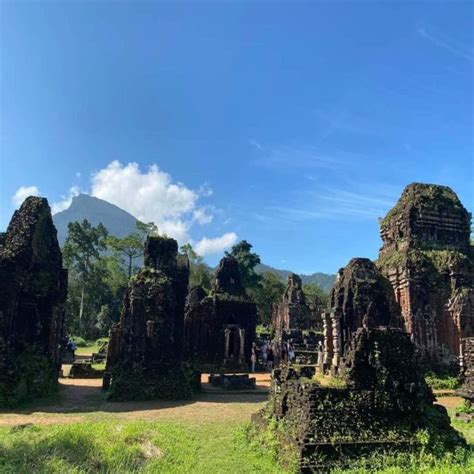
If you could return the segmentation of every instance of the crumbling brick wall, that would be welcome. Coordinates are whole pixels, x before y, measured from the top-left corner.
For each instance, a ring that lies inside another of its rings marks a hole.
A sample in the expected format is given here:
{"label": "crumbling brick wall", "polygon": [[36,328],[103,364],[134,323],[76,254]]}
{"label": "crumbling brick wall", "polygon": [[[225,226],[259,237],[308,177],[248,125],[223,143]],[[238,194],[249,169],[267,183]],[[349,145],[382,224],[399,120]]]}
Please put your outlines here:
{"label": "crumbling brick wall", "polygon": [[322,363],[325,371],[331,368],[333,372],[337,372],[340,361],[346,351],[354,333],[361,327],[370,328],[382,326],[393,327],[401,327],[399,307],[395,300],[392,287],[389,282],[379,271],[373,262],[366,258],[353,258],[346,267],[340,269],[330,295],[329,309],[322,314],[324,342],[324,351]]}
{"label": "crumbling brick wall", "polygon": [[[351,456],[358,458],[377,449],[409,449],[417,444],[417,431],[426,428],[431,429],[433,424],[446,435],[445,441],[451,445],[462,444],[462,440],[450,426],[446,409],[433,406],[434,397],[425,382],[416,358],[415,349],[408,336],[397,329],[375,329],[359,328],[354,334],[345,358],[342,362],[337,387],[323,386],[316,381],[302,377],[294,368],[286,366],[275,371],[271,391],[271,398],[266,408],[253,418],[255,422],[264,423],[274,420],[282,428],[283,436],[282,443],[292,445],[299,457],[301,470],[311,472],[315,469],[328,468],[337,463],[350,463]],[[436,416],[428,415],[435,411]]]}
{"label": "crumbling brick wall", "polygon": [[273,306],[272,323],[274,330],[279,333],[283,331],[288,331],[292,329],[308,329],[317,325],[317,321],[312,319],[312,312],[306,301],[304,293],[302,289],[302,283],[301,278],[297,275],[292,273],[288,275],[287,284],[281,302]]}
{"label": "crumbling brick wall", "polygon": [[190,385],[182,369],[184,307],[189,275],[189,264],[187,258],[178,257],[176,240],[164,237],[149,237],[145,245],[145,266],[130,281],[123,302],[120,323],[112,328],[107,360],[107,370],[112,371],[112,377],[110,398],[114,400],[160,398],[188,398],[191,394]]}
{"label": "crumbling brick wall", "polygon": [[457,390],[457,395],[462,397],[471,404],[474,403],[474,337],[461,339],[462,349],[461,365],[462,369],[460,376],[462,383],[461,389]]}
{"label": "crumbling brick wall", "polygon": [[32,397],[48,395],[56,386],[61,364],[61,346],[64,335],[64,326],[65,304],[67,293],[67,271],[63,269],[61,252],[57,239],[57,233],[52,220],[51,211],[46,199],[37,197],[29,197],[14,214],[6,232],[2,237],[0,247],[0,406],[10,406]]}
{"label": "crumbling brick wall", "polygon": [[237,261],[231,257],[223,257],[216,272],[213,288],[208,296],[202,288],[195,288],[190,291],[187,299],[185,321],[185,352],[186,358],[199,365],[210,365],[215,368],[246,369],[250,363],[251,350],[252,344],[255,340],[256,318],[256,306],[248,297],[241,283],[240,273]]}

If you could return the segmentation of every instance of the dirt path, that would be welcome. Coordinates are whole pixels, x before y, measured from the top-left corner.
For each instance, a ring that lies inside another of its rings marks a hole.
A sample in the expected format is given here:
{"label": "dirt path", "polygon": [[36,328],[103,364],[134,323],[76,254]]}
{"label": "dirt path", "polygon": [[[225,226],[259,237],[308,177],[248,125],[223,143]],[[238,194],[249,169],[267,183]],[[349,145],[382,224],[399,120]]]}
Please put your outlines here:
{"label": "dirt path", "polygon": [[[213,393],[201,393],[194,400],[186,401],[154,401],[132,402],[108,402],[101,388],[101,379],[71,379],[61,378],[58,396],[53,399],[41,400],[24,408],[7,411],[0,411],[0,425],[14,425],[31,423],[36,424],[49,424],[99,420],[110,417],[129,420],[177,420],[200,424],[225,419],[234,420],[238,419],[249,420],[252,413],[263,407],[267,399],[267,394],[259,390],[255,393],[246,392],[241,394],[233,392]],[[269,374],[258,375],[258,385],[261,389],[269,386]],[[203,383],[208,379],[203,377]]]}
{"label": "dirt path", "polygon": [[445,396],[443,397],[437,397],[436,402],[434,403],[436,403],[443,406],[448,409],[452,409],[456,408],[462,404],[464,400],[460,397],[454,396]]}
{"label": "dirt path", "polygon": [[[267,394],[271,376],[267,373],[261,374],[252,374],[257,380],[258,390],[254,393],[248,391],[244,393],[229,392],[209,393],[205,391],[193,400],[183,401],[108,402],[101,388],[101,379],[60,379],[60,388],[58,394],[53,399],[40,400],[23,408],[7,411],[0,411],[0,425],[39,424],[50,424],[100,420],[110,418],[130,420],[172,420],[198,424],[209,423],[218,420],[249,420],[252,413],[263,407],[268,398]],[[437,399],[437,403],[449,409],[453,409],[462,403],[462,398],[453,396],[444,396]],[[206,388],[207,374],[202,374],[203,387]]]}

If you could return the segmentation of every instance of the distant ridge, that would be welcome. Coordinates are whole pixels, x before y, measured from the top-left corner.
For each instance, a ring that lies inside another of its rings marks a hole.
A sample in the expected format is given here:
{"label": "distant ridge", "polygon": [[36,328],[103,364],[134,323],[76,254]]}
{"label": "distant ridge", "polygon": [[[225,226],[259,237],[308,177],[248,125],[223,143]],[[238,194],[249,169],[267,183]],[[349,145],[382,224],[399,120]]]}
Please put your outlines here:
{"label": "distant ridge", "polygon": [[[136,231],[136,218],[119,207],[101,199],[85,194],[81,194],[74,198],[69,208],[54,215],[53,220],[58,232],[58,239],[61,246],[64,244],[68,231],[68,223],[76,221],[82,222],[85,218],[95,226],[101,223],[107,228],[110,234],[119,237],[123,237],[131,233]],[[300,275],[304,284],[309,283],[315,284],[328,293],[331,288],[335,279],[335,275],[320,273],[316,273],[309,275]],[[271,272],[275,273],[285,282],[290,271],[277,269],[261,263],[256,269],[258,273]]]}
{"label": "distant ridge", "polygon": [[58,232],[58,238],[60,245],[63,245],[68,233],[68,223],[76,221],[82,222],[85,218],[95,226],[101,223],[107,228],[110,234],[121,238],[135,231],[136,231],[136,218],[122,209],[104,200],[85,194],[81,194],[74,198],[69,208],[54,215],[53,220]]}
{"label": "distant ridge", "polygon": [[[314,284],[322,289],[323,291],[328,292],[330,291],[335,281],[336,275],[332,274],[328,274],[317,272],[309,275],[301,274],[300,275],[303,284]],[[275,273],[279,276],[281,280],[286,282],[286,280],[291,271],[285,270],[276,269],[270,266],[263,264],[261,264],[256,267],[256,272],[261,274],[267,272],[271,272]]]}

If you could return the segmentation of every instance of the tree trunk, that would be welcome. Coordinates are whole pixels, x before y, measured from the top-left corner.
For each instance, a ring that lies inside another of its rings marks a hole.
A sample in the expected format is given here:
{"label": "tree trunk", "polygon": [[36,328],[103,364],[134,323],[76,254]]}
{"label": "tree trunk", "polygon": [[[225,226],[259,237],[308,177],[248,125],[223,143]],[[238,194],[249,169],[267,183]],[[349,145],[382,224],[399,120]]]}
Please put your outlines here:
{"label": "tree trunk", "polygon": [[83,316],[84,300],[84,287],[82,287],[81,292],[80,310],[79,313],[79,328],[82,333],[82,320]]}
{"label": "tree trunk", "polygon": [[132,257],[133,256],[129,255],[129,264],[128,273],[129,279],[131,278],[132,268]]}

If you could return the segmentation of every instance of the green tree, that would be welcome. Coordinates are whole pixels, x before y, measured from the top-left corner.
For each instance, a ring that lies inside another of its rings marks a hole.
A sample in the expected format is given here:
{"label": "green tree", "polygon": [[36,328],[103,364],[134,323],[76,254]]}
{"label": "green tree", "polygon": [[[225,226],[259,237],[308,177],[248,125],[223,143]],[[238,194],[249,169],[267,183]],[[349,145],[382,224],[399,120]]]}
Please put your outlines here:
{"label": "green tree", "polygon": [[144,246],[142,237],[137,233],[132,233],[123,238],[118,238],[114,236],[108,236],[106,242],[107,245],[118,257],[126,260],[128,268],[128,277],[130,278],[132,274],[132,266],[134,259],[135,259],[143,255]]}
{"label": "green tree", "polygon": [[141,221],[137,220],[136,225],[137,229],[140,234],[144,236],[144,237],[143,241],[147,236],[158,236],[159,234],[158,228],[156,224],[153,222],[145,223]]}
{"label": "green tree", "polygon": [[[92,297],[91,293],[96,293],[99,289],[103,289],[103,273],[104,269],[98,264],[101,252],[106,249],[106,239],[108,235],[107,229],[101,224],[94,228],[89,221],[85,220],[82,223],[78,222],[71,222],[68,226],[68,234],[63,249],[64,261],[70,273],[70,286],[76,285],[79,293],[78,324],[80,331],[83,327],[83,320],[85,300]],[[78,293],[73,290],[71,294]]]}
{"label": "green tree", "polygon": [[253,294],[255,302],[257,305],[259,321],[261,324],[270,325],[272,320],[273,305],[279,303],[285,290],[285,286],[278,276],[278,275],[272,272],[265,272],[262,276],[259,286],[253,290]]}
{"label": "green tree", "polygon": [[251,251],[252,245],[245,240],[242,240],[233,246],[230,252],[225,252],[226,256],[231,256],[237,260],[241,275],[242,283],[246,290],[248,290],[250,295],[253,295],[253,292],[258,289],[262,277],[255,270],[256,266],[262,262],[259,255]]}
{"label": "green tree", "polygon": [[113,321],[112,318],[112,314],[110,309],[108,305],[104,304],[105,305],[101,305],[100,310],[97,316],[97,320],[96,325],[97,328],[100,332],[102,336],[107,333]]}
{"label": "green tree", "polygon": [[305,295],[307,303],[315,306],[322,307],[326,307],[328,303],[329,299],[329,295],[325,292],[319,287],[313,283],[303,284],[303,291]]}
{"label": "green tree", "polygon": [[124,295],[128,285],[129,278],[127,273],[124,268],[123,263],[116,255],[109,255],[101,258],[101,265],[105,266],[106,271],[104,274],[105,280],[108,290],[107,299],[103,300],[102,303],[108,305],[110,312],[112,321],[116,323],[119,319]]}
{"label": "green tree", "polygon": [[212,280],[209,268],[204,262],[202,256],[198,255],[194,250],[191,245],[188,243],[181,246],[180,249],[181,253],[186,254],[188,257],[190,264],[190,287],[200,286],[207,290],[211,290],[211,280]]}
{"label": "green tree", "polygon": [[99,336],[97,321],[97,316],[102,305],[109,305],[112,307],[116,297],[110,285],[110,276],[106,256],[96,261],[90,271],[85,282],[74,269],[69,271],[69,277],[67,307],[67,323],[69,331],[84,338],[91,339]]}

